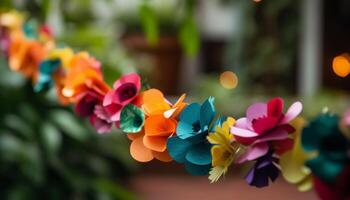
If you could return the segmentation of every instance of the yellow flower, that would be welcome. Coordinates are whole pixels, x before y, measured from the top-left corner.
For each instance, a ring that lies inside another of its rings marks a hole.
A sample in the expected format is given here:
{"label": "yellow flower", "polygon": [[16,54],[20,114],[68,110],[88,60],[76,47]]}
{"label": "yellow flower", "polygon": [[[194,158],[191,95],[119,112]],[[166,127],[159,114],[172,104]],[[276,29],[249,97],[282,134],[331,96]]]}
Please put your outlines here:
{"label": "yellow flower", "polygon": [[230,127],[234,125],[236,120],[229,116],[226,121],[222,124],[221,128],[218,124],[214,133],[209,134],[207,137],[208,141],[214,146],[211,148],[212,162],[212,167],[213,167],[209,173],[209,179],[212,183],[217,181],[221,176],[226,174],[228,168],[240,152],[242,150],[241,145],[234,141],[233,134],[230,133]]}
{"label": "yellow flower", "polygon": [[67,69],[69,68],[69,65],[74,55],[74,53],[72,49],[67,47],[63,48],[57,48],[50,51],[48,57],[53,60],[56,59],[60,59],[62,63],[62,66]]}
{"label": "yellow flower", "polygon": [[0,25],[8,28],[12,30],[17,30],[22,28],[23,22],[23,15],[16,11],[12,10],[13,11],[6,12],[1,14],[0,17]]}
{"label": "yellow flower", "polygon": [[305,124],[305,120],[299,117],[294,120],[291,124],[297,130],[294,134],[294,145],[292,149],[281,156],[280,161],[280,165],[282,174],[286,181],[293,184],[297,185],[299,191],[309,191],[312,187],[312,178],[310,169],[305,166],[304,164],[306,160],[310,159],[313,155],[309,153],[304,152],[301,145],[301,133],[303,128]]}

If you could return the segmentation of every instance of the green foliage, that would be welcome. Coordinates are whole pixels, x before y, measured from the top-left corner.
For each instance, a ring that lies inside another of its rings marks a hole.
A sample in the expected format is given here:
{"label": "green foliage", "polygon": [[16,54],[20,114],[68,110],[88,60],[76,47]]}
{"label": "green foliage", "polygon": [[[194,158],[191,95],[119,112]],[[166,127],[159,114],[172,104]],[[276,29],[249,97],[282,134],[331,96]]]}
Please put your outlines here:
{"label": "green foliage", "polygon": [[134,197],[121,186],[134,165],[130,158],[128,151],[128,142],[122,134],[116,132],[106,135],[98,135],[85,120],[80,119],[73,113],[71,108],[62,106],[51,100],[50,93],[34,93],[30,82],[26,82],[20,75],[9,71],[4,59],[0,59],[0,97],[1,101],[0,110],[0,199],[134,199]]}
{"label": "green foliage", "polygon": [[159,33],[159,27],[157,17],[156,17],[153,9],[147,3],[147,2],[146,2],[140,6],[139,10],[141,19],[141,23],[147,40],[151,45],[155,45],[158,41]]}
{"label": "green foliage", "polygon": [[256,3],[252,1],[238,0],[230,0],[235,2],[235,6],[239,7],[241,12],[239,18],[240,29],[234,36],[227,57],[228,62],[240,76],[240,85],[245,87],[244,91],[254,90],[254,92],[271,94],[276,93],[281,94],[286,93],[290,94],[293,89],[294,76],[293,75],[297,58],[297,48],[299,20],[299,15],[300,1],[286,0],[273,0],[263,1]]}
{"label": "green foliage", "polygon": [[179,35],[179,39],[182,46],[187,55],[194,56],[198,51],[200,43],[199,38],[199,34],[197,29],[196,24],[193,17],[192,16],[188,16],[190,17],[187,17],[180,29]]}
{"label": "green foliage", "polygon": [[150,45],[156,45],[160,36],[163,34],[171,34],[175,35],[178,34],[180,43],[184,51],[188,55],[193,56],[198,52],[200,43],[199,33],[197,27],[195,20],[194,13],[195,8],[197,0],[178,0],[176,5],[171,12],[168,12],[160,10],[156,10],[152,5],[151,0],[139,0],[143,1],[140,5],[138,10],[139,18],[131,15],[124,16],[119,19],[125,25],[129,31],[140,31],[139,25],[147,40]]}

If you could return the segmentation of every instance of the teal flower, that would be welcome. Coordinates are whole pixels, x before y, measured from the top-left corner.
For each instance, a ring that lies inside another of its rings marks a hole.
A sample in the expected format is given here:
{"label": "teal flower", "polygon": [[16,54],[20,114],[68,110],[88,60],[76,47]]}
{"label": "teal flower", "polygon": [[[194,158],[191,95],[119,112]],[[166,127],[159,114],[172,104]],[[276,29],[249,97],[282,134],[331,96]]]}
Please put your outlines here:
{"label": "teal flower", "polygon": [[122,110],[120,116],[120,128],[126,133],[137,133],[141,131],[143,127],[145,119],[145,116],[141,109],[136,106],[132,104],[127,104]]}
{"label": "teal flower", "polygon": [[334,182],[337,177],[342,171],[349,160],[347,154],[349,147],[349,142],[344,136],[341,132],[338,125],[339,123],[339,117],[335,115],[327,114],[323,114],[318,116],[315,120],[311,121],[309,125],[303,130],[302,135],[302,144],[303,148],[307,151],[315,151],[318,153],[316,157],[307,161],[306,160],[306,165],[312,170],[313,174],[325,181],[330,183]]}
{"label": "teal flower", "polygon": [[[176,132],[177,136],[170,137],[167,142],[167,147],[170,155],[176,162],[185,164],[185,167],[188,172],[194,175],[203,175],[208,174],[211,167],[212,156],[211,155],[211,145],[206,138],[209,132],[210,127],[217,127],[212,124],[214,118],[216,114],[215,109],[213,104],[214,98],[210,96],[201,106],[197,103],[193,103],[187,106],[182,112],[180,116]],[[215,124],[219,123],[221,120],[220,118]]]}
{"label": "teal flower", "polygon": [[52,87],[53,83],[52,75],[61,65],[61,61],[58,59],[55,59],[51,60],[45,60],[40,63],[39,70],[39,77],[37,82],[35,86],[34,85],[34,90],[37,92],[39,92],[45,89]]}

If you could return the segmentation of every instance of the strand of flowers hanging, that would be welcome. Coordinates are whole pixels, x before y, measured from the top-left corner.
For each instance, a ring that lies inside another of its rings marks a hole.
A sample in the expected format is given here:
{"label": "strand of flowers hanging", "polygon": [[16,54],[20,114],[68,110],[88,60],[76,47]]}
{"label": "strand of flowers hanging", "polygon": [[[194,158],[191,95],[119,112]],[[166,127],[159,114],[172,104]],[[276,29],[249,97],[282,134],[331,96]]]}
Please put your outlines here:
{"label": "strand of flowers hanging", "polygon": [[139,75],[134,73],[121,76],[111,88],[104,82],[100,63],[86,52],[74,52],[68,47],[57,47],[49,27],[43,26],[35,28],[24,22],[22,16],[14,11],[0,13],[0,38],[1,50],[7,59],[11,69],[22,74],[33,82],[35,92],[40,92],[49,87],[56,87],[59,102],[64,105],[75,104],[75,111],[80,117],[87,118],[98,133],[109,133],[113,125],[126,133],[131,142],[130,155],[139,162],[148,162],[155,159],[165,162],[173,161],[184,164],[187,171],[194,175],[209,175],[210,182],[215,182],[229,171],[230,166],[248,164],[252,166],[245,178],[248,184],[257,187],[264,187],[277,178],[280,172],[287,181],[296,185],[300,191],[308,191],[313,185],[322,199],[350,199],[350,150],[350,112],[345,113],[343,118],[327,113],[323,113],[308,123],[298,115],[302,112],[302,104],[296,101],[284,112],[284,101],[280,98],[274,98],[266,103],[255,103],[248,108],[245,117],[236,120],[232,117],[226,117],[216,113],[213,96],[201,103],[186,103],[184,94],[173,104],[167,100],[162,92],[156,89],[142,89]]}

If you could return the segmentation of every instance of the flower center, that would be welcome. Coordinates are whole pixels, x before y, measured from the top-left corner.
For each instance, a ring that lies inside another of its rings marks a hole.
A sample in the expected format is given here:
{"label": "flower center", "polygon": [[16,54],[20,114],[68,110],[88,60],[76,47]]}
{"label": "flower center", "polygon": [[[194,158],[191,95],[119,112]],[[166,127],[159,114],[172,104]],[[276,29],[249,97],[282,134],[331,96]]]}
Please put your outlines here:
{"label": "flower center", "polygon": [[118,89],[116,93],[117,97],[121,103],[122,102],[128,100],[136,95],[137,91],[137,89],[134,84],[130,83],[126,83],[122,85],[121,85]]}
{"label": "flower center", "polygon": [[192,128],[193,132],[199,132],[201,128],[200,126],[200,122],[198,121],[197,121],[192,124]]}

